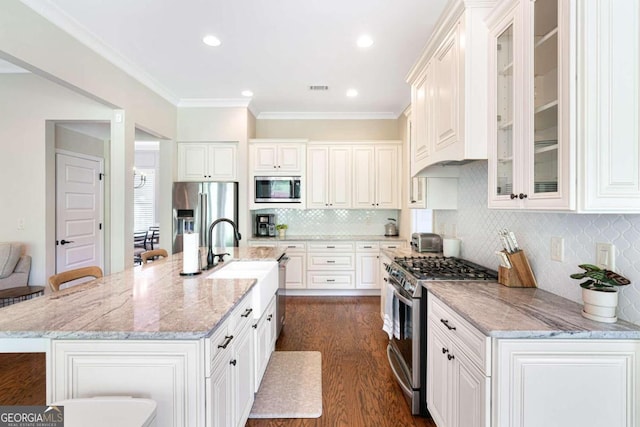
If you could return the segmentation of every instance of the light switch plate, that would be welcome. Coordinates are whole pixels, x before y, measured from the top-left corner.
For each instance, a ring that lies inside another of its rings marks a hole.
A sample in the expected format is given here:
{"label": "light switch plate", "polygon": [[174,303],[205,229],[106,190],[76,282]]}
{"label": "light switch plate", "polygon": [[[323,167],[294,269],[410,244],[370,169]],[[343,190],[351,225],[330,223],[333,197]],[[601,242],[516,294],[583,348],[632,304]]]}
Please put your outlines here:
{"label": "light switch plate", "polygon": [[606,269],[613,271],[615,268],[615,248],[613,244],[607,243],[596,243],[596,265],[601,268]]}
{"label": "light switch plate", "polygon": [[564,261],[564,239],[561,237],[551,237],[551,260],[562,262]]}

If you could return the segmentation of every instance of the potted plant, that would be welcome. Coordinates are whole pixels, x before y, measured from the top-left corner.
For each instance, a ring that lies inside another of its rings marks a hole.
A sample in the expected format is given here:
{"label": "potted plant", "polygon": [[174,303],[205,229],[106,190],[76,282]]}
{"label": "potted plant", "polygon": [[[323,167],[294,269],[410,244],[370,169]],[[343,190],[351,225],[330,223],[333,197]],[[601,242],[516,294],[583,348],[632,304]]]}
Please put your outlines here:
{"label": "potted plant", "polygon": [[588,264],[578,265],[584,272],[572,274],[569,276],[574,279],[587,279],[579,285],[582,287],[582,295],[584,304],[582,315],[587,318],[592,320],[609,323],[613,323],[617,321],[616,310],[618,302],[618,291],[617,287],[630,284],[630,281],[624,277],[612,271],[600,268],[594,265]]}
{"label": "potted plant", "polygon": [[276,227],[277,232],[278,231],[280,239],[281,238],[285,238],[286,231],[288,227],[287,224],[277,224]]}

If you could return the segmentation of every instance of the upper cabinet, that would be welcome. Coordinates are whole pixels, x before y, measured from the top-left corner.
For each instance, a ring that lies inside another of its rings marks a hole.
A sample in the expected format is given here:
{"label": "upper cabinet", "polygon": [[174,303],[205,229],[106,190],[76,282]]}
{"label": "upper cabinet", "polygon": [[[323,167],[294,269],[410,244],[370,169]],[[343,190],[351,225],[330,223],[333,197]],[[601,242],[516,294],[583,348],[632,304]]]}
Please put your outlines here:
{"label": "upper cabinet", "polygon": [[233,143],[177,143],[178,157],[178,165],[177,169],[178,181],[237,181],[237,144]]}
{"label": "upper cabinet", "polygon": [[501,1],[487,20],[490,30],[489,97],[489,208],[549,210],[574,210],[579,212],[620,213],[640,213],[640,135],[638,121],[640,113],[640,3],[632,0],[575,2],[570,0]]}
{"label": "upper cabinet", "polygon": [[353,207],[360,209],[401,209],[400,196],[401,192],[400,183],[401,174],[400,167],[400,144],[386,144],[378,146],[353,146]]}
{"label": "upper cabinet", "polygon": [[486,117],[487,103],[487,31],[484,21],[492,2],[450,1],[440,20],[439,24],[422,55],[409,73],[408,80],[412,87],[412,139],[410,167],[412,177],[419,174],[427,167],[435,164],[487,158],[487,121]]}
{"label": "upper cabinet", "polygon": [[351,206],[352,150],[350,146],[340,146],[318,145],[309,147],[307,151],[308,160],[307,189],[307,207],[317,209],[344,209],[353,207]]}
{"label": "upper cabinet", "polygon": [[567,2],[554,0],[519,1],[510,3],[494,18],[490,19],[491,48],[490,61],[490,94],[489,207],[496,208],[560,209],[565,210],[574,208],[575,204],[570,189],[573,165],[570,160],[571,146],[569,135],[569,57],[560,53],[569,51],[569,12]]}
{"label": "upper cabinet", "polygon": [[304,171],[305,151],[305,146],[306,140],[285,140],[263,139],[252,139],[250,142],[250,167],[253,175],[280,175],[293,174],[300,175]]}

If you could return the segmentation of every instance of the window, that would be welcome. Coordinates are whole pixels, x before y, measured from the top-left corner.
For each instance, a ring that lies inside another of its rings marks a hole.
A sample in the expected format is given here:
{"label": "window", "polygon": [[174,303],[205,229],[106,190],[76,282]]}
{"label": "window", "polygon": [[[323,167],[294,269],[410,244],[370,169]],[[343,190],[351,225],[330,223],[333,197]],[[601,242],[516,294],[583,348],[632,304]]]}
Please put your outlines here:
{"label": "window", "polygon": [[[155,203],[156,205],[155,190],[156,185],[155,176],[155,169],[135,169],[140,173],[146,175],[146,182],[139,188],[134,188],[134,230],[147,230],[151,226],[157,225]],[[140,176],[134,177],[134,186],[140,184]]]}

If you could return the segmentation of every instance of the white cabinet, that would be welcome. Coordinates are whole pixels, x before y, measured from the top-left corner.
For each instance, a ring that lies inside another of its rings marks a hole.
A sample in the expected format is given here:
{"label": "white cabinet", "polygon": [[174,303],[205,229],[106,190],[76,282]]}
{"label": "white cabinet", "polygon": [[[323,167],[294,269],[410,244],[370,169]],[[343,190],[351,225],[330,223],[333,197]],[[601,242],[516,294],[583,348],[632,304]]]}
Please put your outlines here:
{"label": "white cabinet", "polygon": [[251,139],[249,152],[250,158],[251,175],[283,175],[292,174],[299,175],[304,172],[305,150],[305,144],[306,140],[286,140],[260,139]]}
{"label": "white cabinet", "polygon": [[308,250],[307,255],[307,289],[351,289],[355,288],[355,242],[328,242],[309,242],[307,246]]}
{"label": "white cabinet", "polygon": [[320,209],[351,208],[352,150],[350,146],[332,146],[317,145],[307,147],[307,163],[308,167],[307,178],[307,208]]}
{"label": "white cabinet", "polygon": [[577,117],[578,167],[579,209],[585,212],[628,213],[640,213],[640,2],[632,0],[621,1],[592,0],[578,3],[577,20],[577,66],[578,72],[576,105],[580,107],[576,110]]}
{"label": "white cabinet", "polygon": [[638,398],[640,390],[640,364],[637,341],[593,340],[498,340],[496,351],[496,368],[494,373],[495,393],[493,413],[495,426],[525,427],[534,426],[563,427],[571,426],[590,427],[637,427],[640,423],[638,412]]}
{"label": "white cabinet", "polygon": [[490,340],[430,293],[428,297],[427,348],[427,379],[427,400],[428,408],[438,427],[490,427],[490,359]]}
{"label": "white cabinet", "polygon": [[400,145],[374,145],[372,146],[353,146],[353,207],[360,209],[400,209],[400,196],[401,192],[400,181],[401,174],[400,161]]}
{"label": "white cabinet", "polygon": [[412,87],[412,141],[410,165],[411,175],[419,174],[428,166],[445,162],[487,158],[487,48],[487,32],[484,19],[492,6],[491,2],[458,2],[449,3],[424,51],[409,73],[408,82]]}
{"label": "white cabinet", "polygon": [[237,181],[237,144],[231,143],[177,143],[178,157],[178,181]]}
{"label": "white cabinet", "polygon": [[126,396],[150,398],[157,402],[157,423],[158,427],[205,426],[205,411],[202,393],[202,370],[203,362],[201,341],[134,340],[53,340],[51,346],[51,372],[47,374],[48,394],[48,401],[98,396]]}
{"label": "white cabinet", "polygon": [[378,242],[356,242],[356,289],[380,289],[380,285],[378,280],[379,274],[379,255],[380,247]]}
{"label": "white cabinet", "polygon": [[232,312],[228,318],[206,342],[205,347],[208,361],[205,373],[211,372],[210,376],[205,378],[207,408],[206,412],[207,426],[244,426],[250,412],[254,399],[255,385],[254,380],[255,364],[254,341],[252,322],[251,296],[247,295]]}
{"label": "white cabinet", "polygon": [[289,260],[286,267],[286,289],[304,289],[306,286],[305,282],[306,270],[306,242],[298,242],[288,241],[288,242],[279,242],[277,246],[285,251]]}
{"label": "white cabinet", "polygon": [[276,306],[276,297],[274,297],[260,319],[254,320],[252,327],[254,331],[255,345],[255,392],[257,392],[267,367],[271,355],[275,348],[275,330],[276,314],[275,310]]}
{"label": "white cabinet", "polygon": [[575,208],[575,198],[572,193],[574,164],[570,157],[573,150],[569,136],[570,122],[570,77],[569,60],[572,56],[569,42],[571,25],[568,1],[535,1],[523,0],[498,9],[490,18],[490,35],[491,45],[489,81],[490,93],[489,208],[566,210]]}

